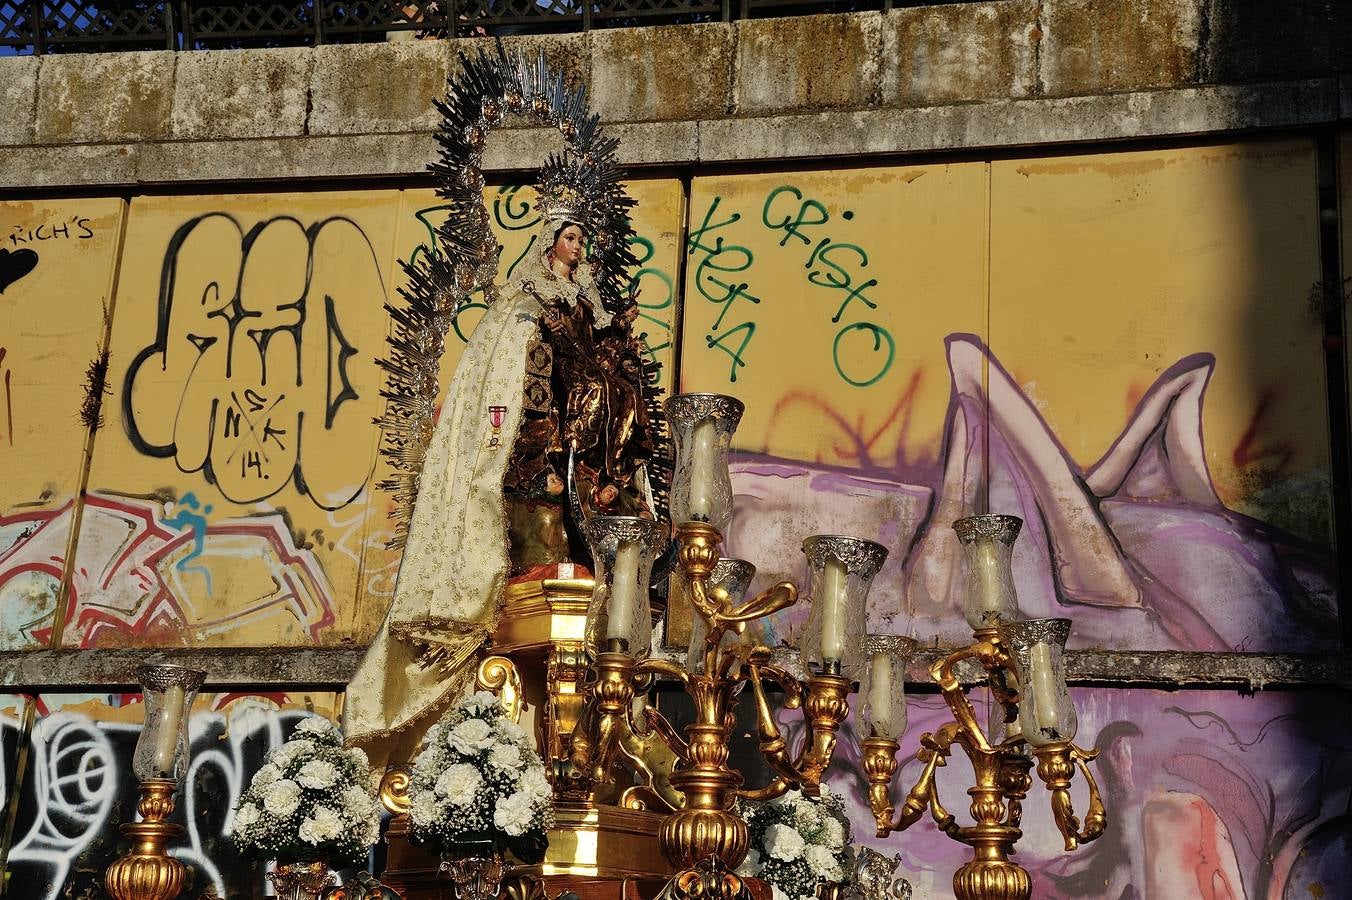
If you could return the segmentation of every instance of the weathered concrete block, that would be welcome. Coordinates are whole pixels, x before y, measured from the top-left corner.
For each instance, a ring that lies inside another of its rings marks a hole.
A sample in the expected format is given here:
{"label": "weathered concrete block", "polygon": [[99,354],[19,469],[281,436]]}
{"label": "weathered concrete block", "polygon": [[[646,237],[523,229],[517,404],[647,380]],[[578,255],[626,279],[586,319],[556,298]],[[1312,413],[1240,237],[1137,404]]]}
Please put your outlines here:
{"label": "weathered concrete block", "polygon": [[22,145],[31,143],[34,136],[40,57],[0,57],[0,146],[11,145]]}
{"label": "weathered concrete block", "polygon": [[113,142],[130,140],[161,139],[168,136],[175,63],[174,53],[167,51],[148,51],[95,54],[61,54],[44,57],[40,68],[38,106],[35,124],[36,140],[41,143]]}
{"label": "weathered concrete block", "polygon": [[857,13],[753,20],[739,22],[736,82],[736,111],[750,115],[789,110],[867,107],[876,101],[881,50],[882,13]]}
{"label": "weathered concrete block", "polygon": [[1046,95],[1065,96],[1161,87],[1186,86],[1198,82],[1200,75],[1202,4],[1208,0],[1045,0],[1042,19],[1043,30],[1041,76]]}
{"label": "weathered concrete block", "polygon": [[308,95],[314,56],[310,48],[282,48],[278,49],[197,51],[180,53],[174,87],[172,118],[172,136],[182,139],[266,137],[304,134],[306,126]]}
{"label": "weathered concrete block", "polygon": [[1341,0],[1286,0],[1278,4],[1261,0],[1209,0],[1209,38],[1206,49],[1206,80],[1220,82],[1240,82],[1293,76],[1333,74],[1340,68],[1346,71],[1352,67],[1352,3]]}
{"label": "weathered concrete block", "polygon": [[310,109],[308,132],[312,134],[376,133],[432,130],[440,121],[432,101],[444,97],[451,56],[451,45],[444,41],[406,41],[395,43],[320,46],[314,50],[314,63],[310,86]]}
{"label": "weathered concrete block", "polygon": [[882,103],[916,106],[995,98],[1032,96],[1037,90],[1037,50],[1041,35],[1038,20],[1041,0],[1004,0],[1000,1],[898,9],[884,17],[882,36]]}
{"label": "weathered concrete block", "polygon": [[594,109],[607,121],[691,120],[725,116],[732,102],[733,26],[720,23],[607,30],[593,32],[591,43],[591,95]]}

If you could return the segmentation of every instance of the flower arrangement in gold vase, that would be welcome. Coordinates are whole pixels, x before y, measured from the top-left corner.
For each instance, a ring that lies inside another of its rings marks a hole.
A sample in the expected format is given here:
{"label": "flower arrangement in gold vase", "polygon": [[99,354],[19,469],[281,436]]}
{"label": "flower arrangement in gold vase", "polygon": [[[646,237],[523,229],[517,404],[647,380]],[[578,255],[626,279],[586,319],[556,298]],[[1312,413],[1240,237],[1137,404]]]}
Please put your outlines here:
{"label": "flower arrangement in gold vase", "polygon": [[246,858],[278,861],[272,879],[279,898],[287,900],[312,900],[319,897],[336,882],[330,866],[363,862],[379,835],[379,807],[373,792],[370,763],[361,749],[344,749],[341,733],[334,724],[320,717],[307,717],[298,724],[290,740],[269,753],[236,806],[228,829],[237,848]]}
{"label": "flower arrangement in gold vase", "polygon": [[457,895],[465,900],[485,900],[498,894],[504,871],[503,857],[507,852],[526,863],[540,862],[547,846],[546,832],[553,821],[552,789],[541,760],[526,732],[506,715],[497,696],[481,690],[463,699],[426,733],[423,748],[415,759],[409,783],[410,829],[413,840],[436,849],[442,855],[442,869],[455,884]]}

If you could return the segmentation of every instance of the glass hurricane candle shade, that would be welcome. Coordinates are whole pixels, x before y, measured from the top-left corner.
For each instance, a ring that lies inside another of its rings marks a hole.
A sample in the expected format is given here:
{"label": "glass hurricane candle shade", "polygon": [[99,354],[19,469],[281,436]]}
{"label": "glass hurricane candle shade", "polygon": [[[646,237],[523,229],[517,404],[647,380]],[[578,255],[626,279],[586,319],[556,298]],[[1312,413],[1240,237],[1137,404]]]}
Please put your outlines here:
{"label": "glass hurricane candle shade", "polygon": [[975,631],[996,628],[1003,622],[1012,622],[1019,618],[1018,602],[1012,575],[1012,548],[1021,528],[1022,520],[1010,515],[981,515],[956,520],[953,526],[965,551],[968,574],[968,587],[964,607],[965,616],[970,627]]}
{"label": "glass hurricane candle shade", "polygon": [[143,691],[144,723],[133,754],[133,771],[140,780],[163,779],[180,780],[186,774],[189,758],[189,740],[188,725],[191,706],[204,680],[204,672],[173,665],[142,665],[135,670]]}
{"label": "glass hurricane candle shade", "polygon": [[649,600],[650,577],[654,561],[666,545],[666,535],[657,523],[644,518],[621,516],[602,516],[589,519],[582,527],[594,560],[595,585],[587,616],[585,637],[588,644],[594,651],[618,649],[637,658],[646,657],[650,651],[652,622]]}
{"label": "glass hurricane candle shade", "polygon": [[672,520],[677,525],[692,521],[705,522],[726,534],[732,516],[732,490],[728,465],[728,453],[734,433],[744,410],[744,405],[737,399],[719,394],[692,393],[673,396],[666,401],[665,407],[676,448],[676,458],[669,497]]}
{"label": "glass hurricane candle shade", "polygon": [[806,539],[802,547],[811,568],[812,604],[800,644],[804,666],[826,674],[839,674],[857,681],[862,675],[863,666],[862,653],[865,631],[865,606],[871,583],[887,557],[887,549],[875,542],[857,538],[833,535],[817,535]]}
{"label": "glass hurricane candle shade", "polygon": [[1077,730],[1077,716],[1068,691],[1065,661],[1065,644],[1071,628],[1071,620],[1063,618],[1029,620],[1005,624],[1001,628],[1001,637],[1010,652],[1019,684],[1019,708],[1018,723],[1024,739],[1034,747],[1073,740]]}
{"label": "glass hurricane candle shade", "polygon": [[[737,606],[744,598],[756,571],[755,566],[748,561],[732,558],[722,558],[715,564],[708,581],[708,589],[720,588],[727,593],[732,606]],[[706,674],[704,668],[706,647],[705,642],[707,631],[703,618],[696,613],[693,617],[692,629],[686,664],[687,670],[699,674]],[[740,636],[735,632],[730,630],[725,632],[719,646],[725,646],[735,643]]]}
{"label": "glass hurricane candle shade", "polygon": [[869,635],[865,642],[867,668],[860,687],[861,703],[860,713],[869,736],[899,740],[906,730],[907,717],[904,690],[906,669],[910,660],[918,648],[918,642],[911,638],[894,635]]}

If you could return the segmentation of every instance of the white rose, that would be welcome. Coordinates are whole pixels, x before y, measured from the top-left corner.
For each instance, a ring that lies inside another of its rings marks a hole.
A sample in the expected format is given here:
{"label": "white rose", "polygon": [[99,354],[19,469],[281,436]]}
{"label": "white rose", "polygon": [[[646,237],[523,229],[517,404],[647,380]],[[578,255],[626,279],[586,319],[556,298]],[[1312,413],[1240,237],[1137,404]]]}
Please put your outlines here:
{"label": "white rose", "polygon": [[448,767],[438,778],[435,784],[435,792],[437,796],[445,797],[448,803],[455,806],[468,806],[473,800],[482,783],[482,776],[472,765],[460,763]]}
{"label": "white rose", "polygon": [[464,699],[460,704],[460,708],[473,715],[480,715],[499,706],[499,699],[493,694],[486,691],[478,691]]}
{"label": "white rose", "polygon": [[508,719],[504,718],[499,720],[495,723],[494,727],[499,736],[513,743],[520,745],[525,745],[528,739],[527,733],[518,724]]}
{"label": "white rose", "polygon": [[453,727],[447,736],[447,744],[460,753],[466,755],[474,755],[480,751],[488,749],[493,746],[494,741],[491,728],[488,723],[480,719],[469,719]]}
{"label": "white rose", "polygon": [[821,820],[821,814],[816,804],[811,801],[805,800],[794,808],[793,818],[795,826],[801,831],[811,831],[819,827]]}
{"label": "white rose", "polygon": [[296,777],[296,781],[304,787],[316,790],[326,789],[334,785],[338,778],[338,772],[335,766],[327,760],[321,759],[312,759],[301,768]]}
{"label": "white rose", "polygon": [[766,830],[764,840],[766,852],[771,857],[787,862],[799,859],[805,849],[805,842],[802,836],[792,827],[786,824],[780,823],[769,826]]}
{"label": "white rose", "polygon": [[254,775],[251,783],[253,787],[264,788],[275,782],[282,777],[282,773],[278,766],[272,763],[266,763]]}
{"label": "white rose", "polygon": [[515,771],[521,768],[523,760],[520,748],[513,744],[496,744],[490,752],[488,758],[489,764],[498,769],[505,771]]}
{"label": "white rose", "polygon": [[362,820],[368,817],[373,809],[373,799],[361,785],[349,785],[343,792],[342,797],[345,812],[352,818]]}
{"label": "white rose", "polygon": [[434,746],[441,737],[444,726],[439,722],[432,725],[427,731],[424,736],[424,746],[429,747]]}
{"label": "white rose", "polygon": [[436,824],[440,816],[440,809],[433,792],[420,792],[415,794],[412,800],[410,812],[414,825],[420,828],[429,828]]}
{"label": "white rose", "polygon": [[840,867],[831,851],[824,846],[813,845],[807,847],[804,853],[804,857],[811,870],[819,877],[829,881],[840,881],[842,874]]}
{"label": "white rose", "polygon": [[534,766],[527,769],[520,780],[520,790],[528,794],[537,802],[544,802],[552,798],[553,790],[542,766]]}
{"label": "white rose", "polygon": [[736,874],[744,878],[756,876],[760,869],[760,855],[757,850],[751,849],[742,863],[736,870]]}
{"label": "white rose", "polygon": [[349,759],[360,769],[364,770],[368,768],[370,764],[369,758],[363,749],[353,747],[345,751]]}
{"label": "white rose", "polygon": [[280,779],[269,786],[264,797],[264,807],[267,812],[279,818],[286,818],[295,812],[299,805],[300,793],[300,787],[296,782],[289,779]]}
{"label": "white rose", "polygon": [[832,850],[841,850],[845,845],[845,829],[841,822],[832,816],[825,816],[822,825],[821,834],[825,845]]}
{"label": "white rose", "polygon": [[344,824],[341,818],[334,810],[329,807],[320,805],[314,808],[313,815],[304,819],[299,829],[299,837],[308,843],[316,845],[326,841],[332,840],[342,834],[344,829]]}
{"label": "white rose", "polygon": [[274,753],[272,760],[276,765],[282,768],[287,767],[300,756],[312,756],[315,750],[315,745],[311,740],[295,739],[286,743]]}
{"label": "white rose", "polygon": [[241,831],[246,830],[258,822],[261,816],[261,811],[253,802],[247,802],[240,805],[234,816],[232,830],[237,833]]}
{"label": "white rose", "polygon": [[319,716],[306,716],[295,726],[295,733],[319,736],[330,736],[336,729],[333,723],[327,719]]}
{"label": "white rose", "polygon": [[534,804],[531,797],[524,791],[519,791],[499,801],[494,812],[493,820],[496,827],[500,828],[510,836],[520,836],[528,830],[534,817]]}

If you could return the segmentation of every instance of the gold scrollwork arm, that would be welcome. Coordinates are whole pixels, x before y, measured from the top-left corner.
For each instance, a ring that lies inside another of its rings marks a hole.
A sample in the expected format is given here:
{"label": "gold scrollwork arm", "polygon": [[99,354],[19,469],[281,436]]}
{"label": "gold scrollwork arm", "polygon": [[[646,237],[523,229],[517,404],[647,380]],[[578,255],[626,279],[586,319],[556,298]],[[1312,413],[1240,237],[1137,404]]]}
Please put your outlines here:
{"label": "gold scrollwork arm", "polygon": [[896,756],[899,748],[898,741],[889,738],[869,737],[862,741],[862,768],[868,780],[870,807],[875,817],[876,835],[883,838],[893,832],[905,830],[919,820],[928,808],[941,829],[948,833],[957,829],[954,819],[940,803],[934,771],[945,764],[960,730],[956,723],[948,723],[933,734],[927,733],[921,736],[921,748],[916,758],[925,763],[920,775],[908,793],[899,811],[895,809],[891,799],[891,783],[899,766]]}
{"label": "gold scrollwork arm", "polygon": [[[1098,750],[1085,750],[1066,741],[1035,749],[1038,774],[1052,795],[1051,806],[1056,824],[1064,839],[1065,849],[1071,851],[1081,844],[1091,842],[1101,836],[1106,827],[1106,812],[1098,785],[1087,764],[1098,756]],[[1085,815],[1083,831],[1074,812],[1069,789],[1076,767],[1084,774],[1089,791],[1089,807]]]}
{"label": "gold scrollwork arm", "polygon": [[476,674],[476,687],[497,694],[506,714],[512,722],[519,723],[523,707],[522,692],[522,683],[519,671],[510,658],[503,656],[495,655],[484,658],[479,665]]}
{"label": "gold scrollwork arm", "polygon": [[393,816],[409,813],[411,805],[409,793],[412,769],[409,765],[395,764],[389,766],[382,777],[378,791],[378,796],[381,803]]}
{"label": "gold scrollwork arm", "polygon": [[989,672],[999,670],[1008,663],[1003,650],[991,640],[981,640],[955,651],[931,666],[930,675],[938,686],[955,720],[961,727],[967,741],[977,753],[990,754],[995,752],[989,742],[963,689],[955,671],[958,664],[968,659],[978,659]]}
{"label": "gold scrollwork arm", "polygon": [[746,623],[772,614],[794,605],[799,597],[796,586],[790,582],[780,582],[733,610],[726,612],[719,611],[716,615],[719,623]]}

